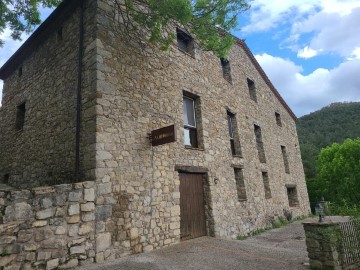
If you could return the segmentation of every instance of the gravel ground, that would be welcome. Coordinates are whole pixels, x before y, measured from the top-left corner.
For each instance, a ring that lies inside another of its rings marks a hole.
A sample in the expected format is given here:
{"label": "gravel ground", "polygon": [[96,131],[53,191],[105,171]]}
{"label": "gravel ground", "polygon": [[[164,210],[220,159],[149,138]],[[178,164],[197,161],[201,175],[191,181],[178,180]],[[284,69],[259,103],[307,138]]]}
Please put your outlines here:
{"label": "gravel ground", "polygon": [[309,269],[304,232],[301,221],[297,221],[286,227],[270,230],[257,236],[252,237],[245,240],[223,240],[210,237],[203,237],[191,240],[185,241],[173,246],[146,253],[130,256],[106,263],[89,265],[75,269],[103,269],[110,270],[114,269],[129,270],[142,270],[147,269],[164,270],[177,269],[181,270],[198,269],[214,270],[229,269],[245,270],[249,269],[270,270],[288,270]]}

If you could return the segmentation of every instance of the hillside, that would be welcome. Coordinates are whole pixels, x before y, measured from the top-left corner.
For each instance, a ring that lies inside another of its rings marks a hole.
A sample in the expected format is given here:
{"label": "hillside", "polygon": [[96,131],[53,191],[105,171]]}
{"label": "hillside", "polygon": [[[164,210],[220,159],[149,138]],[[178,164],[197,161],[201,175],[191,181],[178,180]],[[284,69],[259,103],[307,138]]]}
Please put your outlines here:
{"label": "hillside", "polygon": [[297,128],[301,150],[305,173],[308,179],[314,177],[316,173],[315,168],[316,164],[315,163],[317,155],[322,148],[330,145],[335,142],[342,143],[347,138],[356,138],[360,137],[360,102],[350,102],[348,103],[334,103],[319,110],[299,118],[297,122]]}

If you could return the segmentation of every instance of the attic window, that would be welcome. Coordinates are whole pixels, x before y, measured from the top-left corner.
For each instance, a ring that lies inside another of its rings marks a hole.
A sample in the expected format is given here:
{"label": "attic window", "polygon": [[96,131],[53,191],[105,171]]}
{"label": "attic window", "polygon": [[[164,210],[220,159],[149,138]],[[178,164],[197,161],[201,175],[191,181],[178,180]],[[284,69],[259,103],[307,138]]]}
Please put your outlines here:
{"label": "attic window", "polygon": [[230,64],[229,60],[225,59],[226,58],[221,58],[221,63],[223,74],[224,79],[225,79],[230,83],[232,82],[231,71]]}
{"label": "attic window", "polygon": [[16,130],[22,130],[24,125],[25,119],[25,113],[26,111],[25,102],[17,106],[16,122],[15,125]]}
{"label": "attic window", "polygon": [[256,93],[255,85],[254,81],[250,80],[252,79],[247,78],[247,82],[249,91],[250,98],[254,101],[257,102],[257,98]]}
{"label": "attic window", "polygon": [[18,72],[19,77],[21,77],[23,73],[23,71],[22,67],[19,67]]}
{"label": "attic window", "polygon": [[62,27],[58,29],[56,34],[57,40],[57,42],[62,41],[63,37],[63,28]]}
{"label": "attic window", "polygon": [[180,50],[184,52],[189,54],[194,57],[195,53],[194,46],[194,39],[188,34],[181,30],[177,28],[176,30],[177,34],[177,45],[179,49]]}
{"label": "attic window", "polygon": [[282,126],[281,117],[279,113],[275,112],[275,116],[277,125],[281,127]]}

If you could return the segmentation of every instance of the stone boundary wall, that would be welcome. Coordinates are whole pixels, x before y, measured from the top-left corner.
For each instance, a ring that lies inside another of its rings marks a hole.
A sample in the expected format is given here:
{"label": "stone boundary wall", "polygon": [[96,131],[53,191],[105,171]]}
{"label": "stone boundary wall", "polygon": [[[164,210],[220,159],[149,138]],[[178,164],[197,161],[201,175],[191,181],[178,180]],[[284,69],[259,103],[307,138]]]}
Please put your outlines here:
{"label": "stone boundary wall", "polygon": [[134,253],[146,251],[156,248],[156,244],[148,246],[144,239],[140,239],[137,232],[138,228],[127,226],[131,214],[127,211],[131,198],[124,193],[120,191],[120,186],[106,178],[101,182],[86,182],[43,187],[26,190],[0,190],[0,268],[7,269],[52,269],[59,268],[64,269],[95,262],[99,262],[124,256]]}
{"label": "stone boundary wall", "polygon": [[[323,222],[312,221],[303,223],[306,237],[306,243],[308,254],[310,261],[310,268],[315,270],[318,269],[320,270],[325,269],[333,270],[348,269],[358,269],[359,265],[356,262],[354,255],[358,258],[358,254],[357,250],[349,250],[348,247],[357,247],[351,241],[357,241],[358,234],[344,231],[342,230],[350,230],[342,225],[351,223],[349,217],[334,216],[325,218],[327,219]],[[351,236],[351,239],[347,239],[346,236]],[[355,230],[354,226],[351,230]]]}

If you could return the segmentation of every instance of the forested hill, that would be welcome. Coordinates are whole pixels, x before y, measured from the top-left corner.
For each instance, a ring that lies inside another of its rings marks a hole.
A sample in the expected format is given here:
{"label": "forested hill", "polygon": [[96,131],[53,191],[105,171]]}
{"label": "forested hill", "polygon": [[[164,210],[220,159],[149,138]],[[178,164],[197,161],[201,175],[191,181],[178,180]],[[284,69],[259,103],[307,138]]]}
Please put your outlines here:
{"label": "forested hill", "polygon": [[305,173],[308,178],[311,178],[315,176],[315,161],[318,154],[322,148],[330,145],[335,142],[342,143],[347,138],[352,138],[352,139],[360,137],[360,102],[351,102],[347,103],[334,103],[317,111],[301,117],[297,120],[297,128],[301,150]]}

